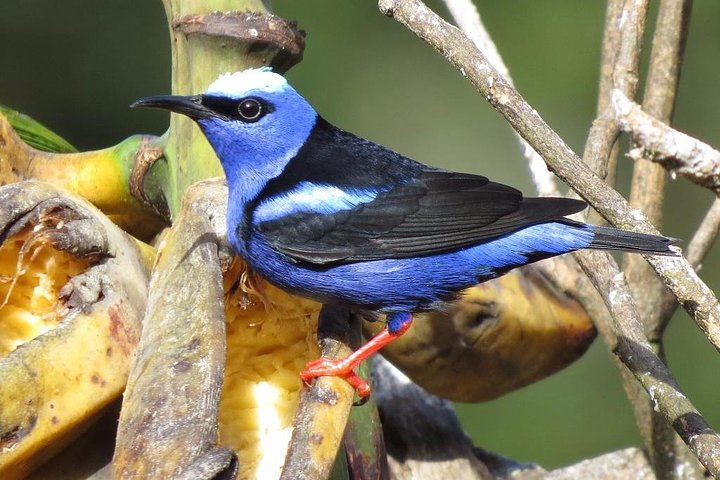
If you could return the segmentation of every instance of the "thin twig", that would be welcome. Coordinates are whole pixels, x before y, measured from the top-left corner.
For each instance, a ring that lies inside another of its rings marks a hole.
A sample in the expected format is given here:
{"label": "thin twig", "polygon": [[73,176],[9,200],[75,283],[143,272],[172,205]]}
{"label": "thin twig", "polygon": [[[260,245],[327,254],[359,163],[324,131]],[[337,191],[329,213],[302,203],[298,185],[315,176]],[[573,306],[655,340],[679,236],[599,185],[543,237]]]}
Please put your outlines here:
{"label": "thin twig", "polygon": [[[419,0],[379,0],[380,11],[394,18],[428,43],[459,69],[477,89],[535,149],[546,161],[553,172],[575,190],[611,223],[617,227],[639,232],[658,235],[657,231],[641,212],[631,208],[625,199],[617,192],[610,188],[585,165],[553,130],[546,124],[535,110],[497,73],[484,56],[460,31],[440,18]],[[700,279],[683,257],[646,256],[647,259],[715,347],[720,350],[720,305],[714,294]]]}
{"label": "thin twig", "polygon": [[[623,70],[617,67],[617,54],[620,40],[635,40],[633,36],[620,36],[620,20],[623,14],[624,0],[609,0],[607,6],[603,42],[598,103],[598,117],[590,133],[585,161],[592,162],[596,169],[608,171],[607,165],[615,161],[617,148],[613,148],[618,134],[617,124],[614,120],[610,103],[610,94],[617,78],[622,84]],[[555,257],[543,263],[540,267],[552,273],[548,276],[564,290],[579,300],[593,320],[606,344],[611,348],[616,344],[617,338],[612,328],[610,315],[595,289],[572,256]],[[468,0],[444,0],[456,22],[460,27],[506,79],[510,78],[506,68],[497,57],[497,51],[480,21],[473,3]],[[653,428],[645,428],[650,422],[644,419],[649,418],[647,395],[629,370],[618,358],[614,357],[622,378],[623,385],[648,448],[652,446]],[[541,185],[535,171],[547,172],[547,165],[536,166],[537,158],[529,158],[529,166],[538,189],[542,195]],[[609,168],[609,178],[613,177],[616,169]],[[636,66],[639,55],[635,54],[634,58]],[[595,156],[602,157],[607,152],[606,158],[591,158]],[[644,18],[636,13],[634,17]],[[637,51],[639,46],[634,42]],[[553,181],[553,187],[558,190]],[[612,178],[605,179],[612,182]],[[558,193],[547,192],[554,195]]]}
{"label": "thin twig", "polygon": [[720,151],[716,150],[704,143],[672,128],[643,111],[640,106],[630,100],[617,90],[612,93],[612,103],[620,129],[629,133],[637,146],[630,151],[628,156],[634,160],[649,159],[660,164],[674,175],[678,174],[687,178],[697,184],[720,194]]}
{"label": "thin twig", "polygon": [[686,257],[688,261],[696,270],[701,270],[702,262],[714,243],[720,231],[720,199],[716,198],[703,219],[700,226],[688,245],[686,253]]}
{"label": "thin twig", "polygon": [[610,104],[610,89],[619,89],[633,99],[637,90],[640,56],[642,49],[643,35],[649,0],[610,0],[607,7],[605,33],[603,41],[601,75],[606,80],[602,82],[598,98],[598,113],[590,130],[583,155],[583,159],[601,178],[606,180],[610,185],[614,184],[616,162],[613,148],[619,133]]}
{"label": "thin twig", "polygon": [[[608,0],[606,10],[602,47],[601,66],[597,106],[597,115],[588,134],[582,159],[611,186],[616,184],[617,158],[619,128],[615,120],[610,99],[612,90],[620,87],[629,95],[634,96],[636,92],[639,62],[642,44],[641,32],[645,29],[648,2],[635,3],[624,0]],[[644,442],[649,451],[653,452],[653,430],[650,419],[652,414],[648,407],[647,394],[619,359],[617,363],[622,376],[623,387],[633,410],[634,416]],[[585,218],[594,223],[599,223],[603,221],[596,212],[588,211]],[[611,349],[617,339],[614,333],[612,335],[602,334],[603,340]],[[601,320],[610,324],[607,312]]]}
{"label": "thin twig", "polygon": [[[607,345],[615,345],[617,338],[612,328],[610,314],[595,289],[572,256],[551,258],[538,264],[561,289],[578,299],[593,320]],[[511,76],[489,34],[483,25],[475,5],[469,0],[444,0],[447,7],[456,23],[471,40],[480,51],[485,53],[489,61],[512,86]],[[544,161],[530,146],[525,150],[533,180],[540,195],[559,196],[554,174],[550,173]],[[605,57],[603,72],[607,75],[601,77],[602,82],[604,78],[611,79],[615,59],[616,39],[610,39],[611,34],[606,34]],[[624,387],[629,395],[637,393],[638,383],[632,374],[616,356],[615,362],[621,372]],[[611,1],[608,14],[610,18],[606,30],[618,31],[618,13],[613,11],[613,4],[617,5],[617,12],[621,11],[622,1]],[[609,105],[612,82],[607,83],[601,96],[605,99],[602,105]],[[631,402],[634,406],[641,403],[643,408],[648,397],[643,393],[643,397]],[[528,146],[527,142],[519,136],[523,146]],[[612,126],[616,125],[614,121],[608,123]]]}
{"label": "thin twig", "polygon": [[[643,101],[643,110],[659,120],[669,124],[673,113],[686,39],[692,0],[662,0],[660,3]],[[665,171],[656,164],[645,161],[635,163],[630,198],[630,203],[644,212],[653,224],[660,228],[662,221],[662,208],[667,175]],[[637,263],[630,260],[626,269],[626,275],[633,276]],[[649,277],[645,276],[637,280],[644,280]]]}
{"label": "thin twig", "polygon": [[[605,341],[609,345],[615,345],[617,337],[612,329],[609,313],[594,287],[583,273],[573,256],[555,257],[536,265],[548,273],[548,278],[552,279],[562,291],[567,292],[579,301],[590,315]],[[478,49],[485,54],[490,62],[507,81],[511,86],[513,83],[509,70],[504,63],[492,39],[482,23],[479,13],[473,2],[469,0],[443,0],[457,26],[470,38]],[[544,161],[527,142],[518,135],[523,146],[527,146],[526,156],[533,179],[539,194],[554,196],[559,195],[554,175],[549,171]],[[606,50],[613,53],[609,55],[607,77],[611,79],[616,41],[608,40]],[[629,382],[637,384],[632,375],[617,358],[616,363],[622,374],[628,390]],[[609,103],[609,93],[613,84],[608,82],[605,95],[607,99],[605,103]],[[611,0],[610,4],[617,4],[617,11],[621,9],[623,0],[617,1]],[[617,18],[610,22],[615,25],[614,31],[617,32]],[[618,13],[609,13],[612,18]]]}
{"label": "thin twig", "polygon": [[[662,0],[659,7],[643,102],[643,110],[648,114],[663,122],[670,124],[674,107],[688,29],[692,0]],[[650,336],[660,340],[662,335],[660,311],[656,308],[665,290],[647,264],[635,255],[627,255],[625,259],[625,274],[646,325],[646,331],[652,332]],[[662,214],[667,175],[666,170],[659,164],[644,159],[635,162],[629,200],[631,205],[643,211],[659,230],[662,225]]]}
{"label": "thin twig", "polygon": [[[471,0],[443,0],[457,26],[461,29],[480,51],[484,52],[489,61],[510,85],[514,85],[510,73],[492,39],[485,28],[477,9]],[[526,140],[513,130],[519,142],[524,155],[527,159],[532,178],[539,195],[544,196],[560,196],[555,178],[540,155],[532,148]]]}

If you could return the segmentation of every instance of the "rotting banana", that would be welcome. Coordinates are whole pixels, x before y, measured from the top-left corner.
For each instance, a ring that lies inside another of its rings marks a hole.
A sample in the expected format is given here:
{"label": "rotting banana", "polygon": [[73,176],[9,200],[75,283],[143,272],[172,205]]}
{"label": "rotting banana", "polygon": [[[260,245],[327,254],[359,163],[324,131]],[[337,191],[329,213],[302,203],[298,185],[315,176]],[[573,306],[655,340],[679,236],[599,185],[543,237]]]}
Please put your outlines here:
{"label": "rotting banana", "polygon": [[0,311],[0,340],[4,354],[0,362],[0,479],[23,478],[62,449],[89,427],[100,412],[121,394],[126,381],[131,359],[140,334],[141,317],[146,297],[147,265],[135,242],[91,205],[49,185],[37,182],[24,182],[0,188],[0,231],[6,236],[1,251],[3,307]]}

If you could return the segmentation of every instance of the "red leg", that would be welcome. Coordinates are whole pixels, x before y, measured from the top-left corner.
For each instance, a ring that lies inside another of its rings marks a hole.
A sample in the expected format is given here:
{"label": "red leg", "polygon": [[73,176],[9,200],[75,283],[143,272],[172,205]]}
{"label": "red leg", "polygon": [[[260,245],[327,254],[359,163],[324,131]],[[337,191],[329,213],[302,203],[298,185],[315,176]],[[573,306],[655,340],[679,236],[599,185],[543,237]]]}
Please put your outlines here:
{"label": "red leg", "polygon": [[412,315],[407,312],[388,315],[388,326],[351,354],[343,358],[335,360],[323,357],[307,363],[305,370],[300,373],[302,380],[308,384],[313,378],[324,376],[337,376],[345,378],[355,389],[360,398],[365,398],[371,393],[371,387],[355,373],[354,369],[370,356],[399,337],[409,329],[412,323]]}

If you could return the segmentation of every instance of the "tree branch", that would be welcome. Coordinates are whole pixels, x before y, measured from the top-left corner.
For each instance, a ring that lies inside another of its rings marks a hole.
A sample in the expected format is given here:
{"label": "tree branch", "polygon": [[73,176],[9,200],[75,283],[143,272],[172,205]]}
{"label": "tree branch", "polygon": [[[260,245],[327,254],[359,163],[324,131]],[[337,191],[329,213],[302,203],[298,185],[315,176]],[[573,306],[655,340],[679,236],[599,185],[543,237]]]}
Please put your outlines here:
{"label": "tree branch", "polygon": [[[689,19],[691,0],[661,0],[654,35],[643,101],[646,111],[660,120],[669,122],[672,117]],[[632,400],[638,425],[643,436],[651,462],[659,480],[667,480],[679,478],[701,478],[702,474],[696,461],[662,416],[657,413],[638,384],[634,381]],[[663,333],[667,322],[663,320],[662,311],[658,308],[666,294],[671,296],[660,280],[645,261],[637,255],[626,254],[624,274],[653,349],[664,363]],[[662,223],[667,173],[661,165],[641,159],[634,165],[629,203],[644,212],[652,223],[659,229]]]}
{"label": "tree branch", "polygon": [[[617,60],[620,40],[631,41],[636,48],[624,50],[633,53],[624,63],[633,63],[636,76],[639,47],[636,34],[620,36],[620,15],[629,15],[623,9],[623,0],[609,0],[604,32],[598,107],[598,117],[591,130],[591,140],[587,144],[585,161],[594,163],[597,169],[606,171],[608,163],[616,159],[616,141],[618,130],[610,103],[610,93],[615,83],[623,83],[624,71]],[[591,315],[606,344],[611,348],[618,341],[612,327],[608,311],[592,285],[571,256],[547,260],[540,267],[553,273],[548,277],[581,301],[582,305]],[[503,76],[512,85],[509,73],[481,21],[475,5],[470,0],[445,0],[446,5],[458,25]],[[648,449],[653,452],[655,432],[670,431],[672,435],[670,442],[677,438],[662,418],[661,428],[653,428],[652,413],[646,393],[619,358],[613,357],[621,374],[624,388],[634,411],[635,416]],[[536,187],[541,195],[559,195],[554,179],[544,162],[533,149],[525,149],[533,153],[527,156]],[[636,12],[628,16],[644,19],[644,15]],[[590,158],[608,152],[604,158]],[[609,172],[613,176],[616,169],[612,167]],[[628,8],[637,8],[633,3]],[[653,275],[654,281],[658,283],[657,277]],[[646,263],[638,259],[648,269]]]}
{"label": "tree branch", "polygon": [[702,262],[714,243],[720,231],[720,199],[715,199],[712,205],[703,219],[700,226],[693,237],[688,246],[686,254],[688,261],[696,270],[700,270]]}
{"label": "tree branch", "polygon": [[[570,256],[551,258],[538,265],[560,288],[579,300],[585,309],[589,313],[605,342],[611,349],[616,343],[617,337],[612,328],[609,312],[594,287],[585,276],[574,258]],[[444,0],[455,21],[481,52],[486,52],[488,59],[512,86],[511,77],[487,31],[482,23],[478,11],[470,0]],[[609,102],[612,85],[612,75],[617,47],[618,36],[619,14],[622,9],[622,1],[611,0],[608,6],[603,53],[603,64],[601,77],[601,100],[597,109],[609,116],[611,112]],[[540,195],[559,195],[555,179],[540,156],[531,147],[525,150],[533,180]],[[638,418],[644,417],[647,410],[647,396],[631,373],[617,357],[613,357],[622,377],[623,385]],[[614,129],[617,137],[617,122],[604,122]],[[647,440],[648,446],[652,435],[648,431]],[[522,138],[522,145],[529,145]]]}
{"label": "tree branch", "polygon": [[697,184],[713,191],[716,195],[720,194],[720,152],[698,140],[672,128],[643,111],[640,106],[630,100],[620,92],[616,90],[612,94],[612,103],[618,124],[622,130],[630,133],[633,140],[638,146],[630,151],[628,155],[634,160],[648,159],[661,165],[672,173],[682,175]]}
{"label": "tree branch", "polygon": [[[688,261],[696,270],[700,270],[703,261],[715,242],[720,231],[720,199],[716,198],[703,219],[700,226],[689,243],[686,253],[686,257]],[[678,305],[676,299],[672,293],[666,291],[661,302],[660,313],[661,311],[661,324],[667,324],[674,313]]]}
{"label": "tree branch", "polygon": [[[662,0],[660,4],[643,102],[643,108],[647,113],[664,122],[670,123],[675,102],[687,32],[692,0]],[[635,164],[630,197],[630,203],[644,212],[653,224],[660,228],[662,221],[662,209],[666,180],[665,170],[650,162],[642,161]],[[640,263],[628,257],[628,266],[626,272],[630,278],[635,276],[635,271]],[[639,282],[649,279],[648,274],[640,274],[642,278],[638,277]]]}
{"label": "tree branch", "polygon": [[601,78],[606,80],[601,82],[598,98],[598,112],[589,133],[582,159],[602,178],[606,180],[610,185],[614,184],[616,162],[613,148],[619,134],[619,129],[615,121],[610,103],[610,90],[619,89],[632,99],[637,91],[639,63],[649,0],[609,0],[606,15],[606,24],[602,52]]}

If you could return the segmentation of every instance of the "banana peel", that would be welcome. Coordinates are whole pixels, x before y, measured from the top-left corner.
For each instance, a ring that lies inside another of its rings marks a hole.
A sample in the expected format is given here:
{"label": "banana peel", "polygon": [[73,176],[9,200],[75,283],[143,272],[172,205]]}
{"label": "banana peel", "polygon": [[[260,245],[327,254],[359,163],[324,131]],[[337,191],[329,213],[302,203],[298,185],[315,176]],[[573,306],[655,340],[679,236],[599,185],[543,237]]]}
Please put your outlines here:
{"label": "banana peel", "polygon": [[[133,136],[110,148],[90,152],[54,153],[33,148],[22,140],[6,117],[0,112],[0,186],[31,179],[48,182],[88,200],[122,228],[143,240],[151,238],[167,225],[167,214],[161,196],[154,187],[152,175],[147,175],[150,168],[161,157],[163,138],[139,135]],[[25,119],[19,126],[23,127],[24,137],[33,139],[36,145],[52,145],[58,141],[51,132],[37,129]],[[18,114],[13,116],[17,125],[19,119]],[[162,169],[158,166],[156,174]]]}
{"label": "banana peel", "polygon": [[160,242],[151,280],[143,331],[124,397],[113,460],[113,474],[115,478],[173,478],[190,469],[215,449],[218,432],[217,414],[222,383],[225,354],[225,333],[222,279],[217,240],[211,234],[214,225],[205,210],[212,209],[213,198],[199,195],[189,200],[187,213],[183,212]]}
{"label": "banana peel", "polygon": [[[78,262],[69,280],[33,286],[47,279],[41,275],[33,277],[33,263],[18,261],[16,270],[3,280],[6,286],[4,307],[0,312],[0,323],[17,320],[9,307],[26,301],[20,297],[38,290],[51,290],[57,299],[44,314],[57,320],[39,329],[36,337],[16,338],[17,346],[0,359],[0,451],[0,479],[23,478],[70,443],[89,427],[102,410],[121,394],[125,384],[135,346],[139,338],[148,278],[147,265],[136,243],[90,204],[50,185],[39,182],[25,182],[0,187],[0,231],[5,245],[14,244],[18,237],[22,240],[20,248],[30,245],[25,256],[39,258],[35,251],[56,251],[68,262]],[[25,318],[32,323],[41,312],[26,312]]]}
{"label": "banana peel", "polygon": [[[417,315],[412,328],[399,339],[383,349],[381,353],[416,383],[431,393],[447,399],[463,402],[478,402],[490,400],[543,378],[569,365],[585,352],[597,334],[590,317],[577,301],[555,288],[537,266],[530,265],[513,271],[501,277],[469,288],[444,312],[436,311]],[[366,322],[364,325],[367,335],[379,331],[383,325]]]}

